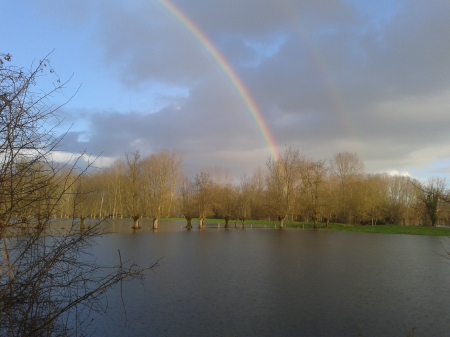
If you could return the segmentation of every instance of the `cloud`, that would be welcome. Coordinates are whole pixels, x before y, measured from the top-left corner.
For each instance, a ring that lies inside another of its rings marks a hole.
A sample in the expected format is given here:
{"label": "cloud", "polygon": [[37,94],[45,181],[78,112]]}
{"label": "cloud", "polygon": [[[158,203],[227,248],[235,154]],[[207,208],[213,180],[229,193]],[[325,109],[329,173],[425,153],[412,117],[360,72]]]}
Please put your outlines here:
{"label": "cloud", "polygon": [[[377,171],[387,169],[402,171],[424,166],[448,156],[450,136],[447,130],[450,98],[450,40],[446,38],[450,27],[450,2],[441,0],[426,4],[415,1],[383,1],[374,6],[357,1],[243,1],[171,0],[174,4],[204,33],[234,70],[256,103],[264,120],[280,148],[289,143],[296,144],[306,155],[319,159],[330,158],[339,151],[357,151],[365,161],[368,170]],[[71,130],[66,138],[67,149],[74,153],[84,146],[94,153],[102,152],[110,159],[137,148],[146,153],[167,148],[176,148],[184,151],[191,167],[197,169],[214,161],[237,167],[242,171],[264,164],[269,149],[255,121],[232,82],[217,62],[199,40],[159,2],[141,1],[130,3],[111,1],[107,5],[93,4],[89,1],[48,2],[46,16],[61,24],[67,21],[67,32],[83,26],[88,45],[94,52],[99,70],[90,72],[106,77],[96,80],[102,88],[88,87],[106,102],[95,101],[96,107],[71,108],[70,104],[65,108],[70,119],[82,125]],[[108,92],[114,104],[107,105]],[[125,96],[134,103],[124,104]],[[83,82],[94,81],[88,77]]]}

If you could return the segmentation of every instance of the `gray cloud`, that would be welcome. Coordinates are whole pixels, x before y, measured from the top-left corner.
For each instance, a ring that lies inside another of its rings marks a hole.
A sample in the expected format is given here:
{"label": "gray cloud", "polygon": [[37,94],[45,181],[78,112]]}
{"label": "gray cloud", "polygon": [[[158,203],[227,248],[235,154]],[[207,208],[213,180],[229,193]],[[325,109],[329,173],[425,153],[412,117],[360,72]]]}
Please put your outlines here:
{"label": "gray cloud", "polygon": [[[330,158],[338,151],[359,151],[369,170],[396,169],[400,171],[419,165],[427,165],[445,156],[450,138],[448,131],[450,86],[450,2],[441,0],[425,3],[414,1],[383,2],[383,7],[371,8],[356,1],[241,1],[173,0],[174,4],[198,26],[231,65],[252,96],[279,146],[289,143],[298,144],[305,154],[322,159]],[[99,61],[109,74],[109,81],[119,82],[124,91],[151,97],[164,97],[157,112],[140,107],[139,111],[115,111],[107,108],[80,113],[75,117],[87,126],[86,132],[76,129],[66,137],[70,151],[82,145],[111,157],[136,149],[149,153],[164,148],[176,148],[186,152],[190,167],[195,169],[214,161],[229,163],[243,171],[263,164],[269,152],[254,119],[225,73],[202,45],[179,21],[157,2],[138,1],[131,4],[113,0],[104,6],[93,5],[88,0],[50,7],[49,11],[62,23],[66,18],[74,27],[89,24],[90,45],[102,56]],[[171,86],[186,93],[182,95],[170,93]],[[147,92],[149,84],[157,87],[151,93]]]}

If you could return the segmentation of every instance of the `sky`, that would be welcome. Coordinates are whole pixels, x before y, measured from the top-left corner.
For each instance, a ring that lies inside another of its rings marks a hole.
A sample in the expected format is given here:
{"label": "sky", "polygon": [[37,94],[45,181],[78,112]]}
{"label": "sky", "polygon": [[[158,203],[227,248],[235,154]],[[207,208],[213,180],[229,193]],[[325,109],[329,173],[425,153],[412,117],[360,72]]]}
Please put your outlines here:
{"label": "sky", "polygon": [[370,1],[358,0],[216,0],[148,0],[118,1],[67,0],[17,1],[0,0],[2,30],[0,36],[0,53],[11,53],[14,65],[26,67],[47,55],[61,80],[70,79],[64,91],[52,97],[56,105],[76,95],[57,112],[63,120],[60,130],[68,130],[61,147],[69,156],[83,151],[98,158],[96,166],[107,166],[125,153],[139,150],[143,157],[170,148],[185,153],[184,170],[190,175],[219,165],[236,177],[250,173],[291,144],[297,146],[302,154],[314,160],[331,160],[337,152],[356,152],[364,162],[367,173],[398,172],[424,179],[434,176],[446,177],[450,171],[450,3],[446,0],[419,1],[385,0]]}

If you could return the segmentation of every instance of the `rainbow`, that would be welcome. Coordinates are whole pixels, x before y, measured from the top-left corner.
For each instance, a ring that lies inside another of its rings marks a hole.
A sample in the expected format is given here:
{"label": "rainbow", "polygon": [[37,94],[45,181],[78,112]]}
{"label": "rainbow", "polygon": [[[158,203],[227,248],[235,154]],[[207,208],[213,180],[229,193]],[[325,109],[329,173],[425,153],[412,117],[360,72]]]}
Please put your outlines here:
{"label": "rainbow", "polygon": [[259,109],[246,88],[235,72],[227,61],[220,53],[214,45],[202,31],[182,12],[168,0],[160,0],[160,2],[200,43],[212,57],[233,85],[247,108],[251,113],[257,125],[261,132],[263,137],[269,148],[271,154],[275,160],[279,160],[279,154],[277,146],[269,129]]}

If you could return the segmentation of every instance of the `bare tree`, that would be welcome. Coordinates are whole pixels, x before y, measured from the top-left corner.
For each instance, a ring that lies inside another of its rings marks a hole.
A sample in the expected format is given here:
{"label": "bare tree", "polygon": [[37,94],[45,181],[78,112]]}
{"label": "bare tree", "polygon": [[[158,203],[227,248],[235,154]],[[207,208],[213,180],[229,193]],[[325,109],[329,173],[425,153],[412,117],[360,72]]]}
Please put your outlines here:
{"label": "bare tree", "polygon": [[367,175],[363,183],[363,198],[365,202],[365,210],[366,216],[370,221],[371,225],[376,225],[379,220],[384,220],[387,213],[387,203],[388,189],[387,180],[384,175]]}
{"label": "bare tree", "polygon": [[329,227],[330,220],[334,219],[338,210],[339,187],[339,183],[335,177],[328,175],[326,182],[323,188],[323,193],[322,200],[323,198],[322,209],[322,216],[326,223],[326,228],[330,228]]}
{"label": "bare tree", "polygon": [[85,219],[90,216],[91,216],[94,210],[94,194],[95,190],[93,189],[91,176],[86,175],[82,175],[75,180],[74,184],[73,193],[73,218],[80,218],[80,229],[85,229]]}
{"label": "bare tree", "polygon": [[158,229],[158,219],[165,214],[169,214],[177,183],[179,171],[182,162],[183,156],[179,153],[175,151],[165,151],[151,155],[141,161],[143,179],[142,180],[145,198],[145,210],[153,218],[153,229]]}
{"label": "bare tree", "polygon": [[202,172],[196,175],[194,182],[195,196],[198,217],[199,219],[199,227],[201,230],[204,226],[204,220],[209,216],[213,214],[214,207],[216,202],[217,193],[216,186],[212,178],[212,174],[209,172]]}
{"label": "bare tree", "polygon": [[182,177],[178,190],[179,196],[178,200],[180,205],[179,206],[181,211],[187,222],[186,229],[192,229],[192,219],[197,215],[196,202],[195,187],[193,182],[191,182],[187,177]]}
{"label": "bare tree", "polygon": [[224,227],[228,229],[230,219],[237,217],[238,197],[238,192],[236,187],[229,182],[222,184],[218,185],[216,191],[217,195],[216,214],[226,221]]}
{"label": "bare tree", "polygon": [[357,196],[358,192],[351,187],[358,187],[359,184],[355,184],[355,180],[362,177],[364,170],[364,164],[356,153],[342,152],[335,155],[333,161],[330,162],[331,171],[340,180],[340,190],[339,207],[341,214],[341,216],[344,221],[351,222],[356,218],[355,213],[355,207],[349,204],[353,201],[358,201]]}
{"label": "bare tree", "polygon": [[317,223],[322,215],[323,198],[326,193],[324,189],[324,185],[326,181],[327,168],[324,161],[304,161],[300,168],[301,182],[301,199],[308,214],[313,221],[313,228],[317,228]]}
{"label": "bare tree", "polygon": [[[4,65],[11,61],[11,55],[1,55],[0,71],[0,257],[0,336],[66,336],[76,334],[92,310],[102,312],[106,310],[105,291],[128,277],[142,277],[143,270],[132,264],[125,265],[120,262],[114,270],[99,267],[86,253],[96,236],[104,233],[100,224],[85,231],[80,231],[73,224],[65,231],[58,230],[53,219],[65,202],[64,197],[80,176],[73,174],[74,169],[55,164],[52,160],[52,152],[57,149],[59,141],[54,132],[54,126],[58,124],[56,113],[58,106],[52,106],[48,99],[64,87],[46,59],[39,61],[28,70]],[[39,89],[40,80],[50,79],[53,88],[46,92]]]}
{"label": "bare tree", "polygon": [[125,207],[129,216],[133,219],[134,223],[133,228],[138,229],[140,228],[139,221],[142,215],[143,207],[142,188],[141,190],[142,171],[141,166],[140,155],[139,151],[136,151],[132,153],[126,153],[125,156],[126,169],[125,174],[125,181],[126,183],[124,187]]}
{"label": "bare tree", "polygon": [[394,175],[386,177],[387,183],[387,216],[390,222],[398,224],[406,225],[408,220],[410,219],[411,211],[411,207],[415,201],[414,195],[416,194],[413,187],[409,182],[409,178],[404,176],[398,175]]}
{"label": "bare tree", "polygon": [[291,211],[294,205],[296,194],[298,191],[301,181],[300,170],[300,166],[303,160],[299,154],[299,150],[290,145],[279,158],[275,159],[269,157],[266,163],[267,173],[266,177],[267,197],[266,203],[270,214],[274,215],[279,222],[279,228],[284,228],[284,220]]}
{"label": "bare tree", "polygon": [[237,194],[238,196],[236,204],[236,219],[241,220],[242,228],[246,228],[245,221],[251,217],[252,213],[251,205],[252,201],[252,198],[256,199],[257,197],[256,189],[255,188],[256,186],[252,184],[252,180],[244,176],[243,176],[237,189]]}
{"label": "bare tree", "polygon": [[108,215],[114,218],[119,217],[123,217],[125,212],[125,208],[123,204],[126,200],[125,196],[126,176],[126,165],[124,161],[119,159],[114,162],[111,167],[103,169],[100,173],[105,176],[106,192],[106,203],[108,206]]}
{"label": "bare tree", "polygon": [[353,178],[358,175],[363,174],[364,170],[364,165],[356,153],[342,152],[335,155],[334,159],[331,163],[331,168],[334,174],[340,179],[341,185],[345,185]]}
{"label": "bare tree", "polygon": [[429,179],[426,183],[418,186],[418,187],[421,192],[420,197],[425,207],[426,214],[428,216],[432,226],[436,226],[438,221],[439,205],[441,201],[445,195],[446,184],[444,179],[435,177]]}
{"label": "bare tree", "polygon": [[[267,215],[267,209],[265,206],[266,187],[265,180],[265,175],[263,170],[259,166],[253,173],[248,182],[245,182],[245,186],[241,182],[241,192],[245,191],[246,197],[246,200],[248,195],[248,201],[249,205],[246,207],[247,211],[251,211],[252,218],[257,219],[264,219]],[[247,212],[244,213],[248,214]]]}

